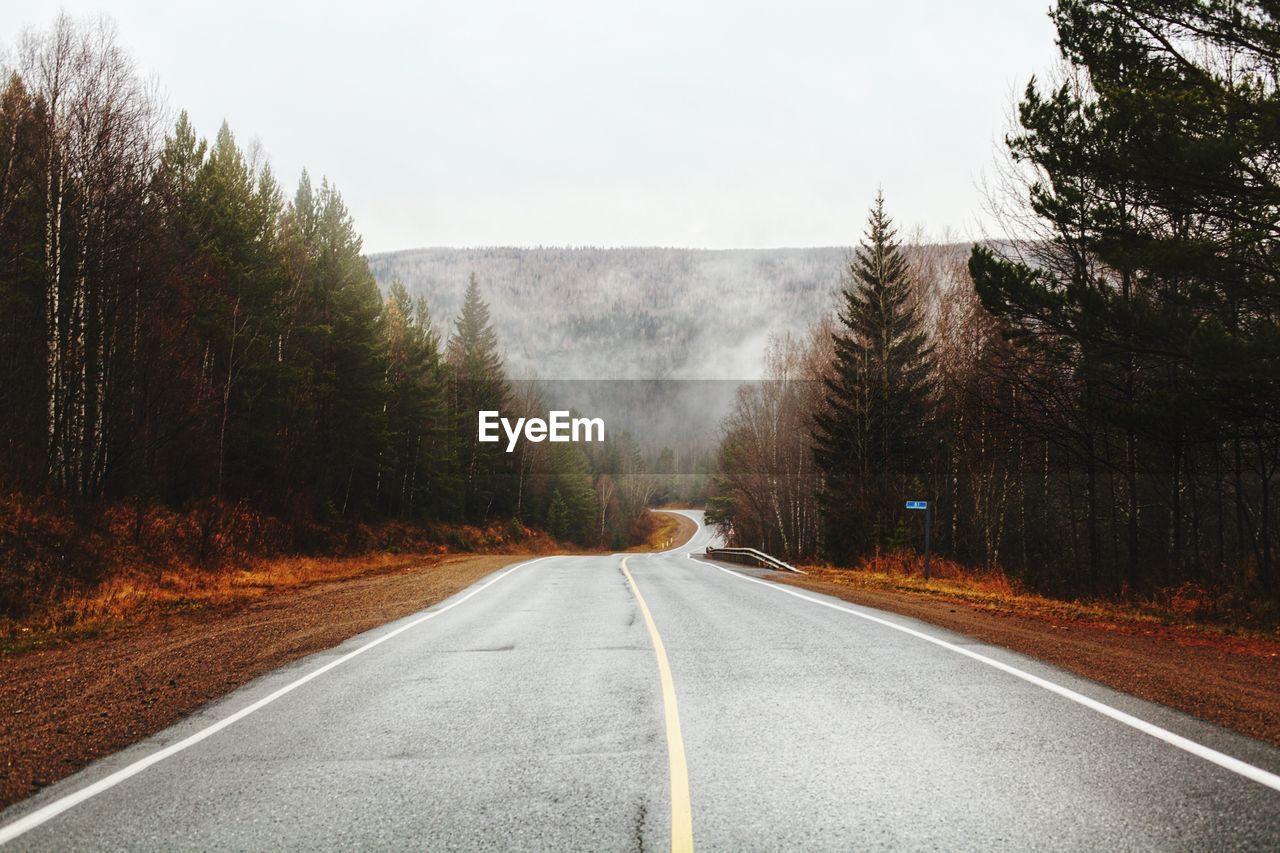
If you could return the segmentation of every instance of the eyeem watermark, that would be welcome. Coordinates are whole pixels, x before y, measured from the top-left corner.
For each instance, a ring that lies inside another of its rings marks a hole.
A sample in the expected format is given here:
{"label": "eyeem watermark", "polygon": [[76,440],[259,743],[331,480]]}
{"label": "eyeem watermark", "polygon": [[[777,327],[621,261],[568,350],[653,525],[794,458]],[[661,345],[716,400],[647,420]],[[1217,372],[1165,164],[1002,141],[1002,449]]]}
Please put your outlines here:
{"label": "eyeem watermark", "polygon": [[536,443],[546,440],[553,442],[604,442],[605,428],[603,418],[570,417],[570,411],[553,410],[549,412],[547,421],[541,418],[517,418],[514,422],[501,416],[497,410],[480,410],[478,414],[478,442],[495,443],[501,440],[499,429],[507,436],[506,452],[513,452],[520,438]]}

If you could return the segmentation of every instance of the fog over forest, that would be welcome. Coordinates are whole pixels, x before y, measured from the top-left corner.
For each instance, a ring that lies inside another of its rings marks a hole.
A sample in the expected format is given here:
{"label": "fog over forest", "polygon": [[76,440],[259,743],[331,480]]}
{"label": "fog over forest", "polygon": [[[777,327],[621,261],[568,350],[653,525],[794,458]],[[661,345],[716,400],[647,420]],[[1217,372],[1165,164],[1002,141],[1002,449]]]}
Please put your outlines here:
{"label": "fog over forest", "polygon": [[826,248],[716,251],[654,248],[546,248],[418,249],[370,256],[370,267],[384,289],[397,277],[416,295],[424,295],[438,330],[447,335],[471,273],[477,275],[505,353],[508,376],[519,379],[697,379],[738,380],[759,378],[768,336],[777,333],[803,334],[822,313],[832,310],[850,249]]}
{"label": "fog over forest", "polygon": [[[661,248],[426,248],[370,255],[368,264],[384,291],[397,278],[416,296],[425,296],[437,333],[447,339],[471,273],[477,276],[503,350],[509,378],[538,380],[549,403],[568,406],[605,418],[611,429],[629,429],[646,445],[703,443],[714,440],[740,382],[760,379],[770,336],[807,336],[821,316],[834,313],[852,249],[847,247],[717,250]],[[929,247],[911,252],[917,259],[939,248],[967,251],[967,247]]]}

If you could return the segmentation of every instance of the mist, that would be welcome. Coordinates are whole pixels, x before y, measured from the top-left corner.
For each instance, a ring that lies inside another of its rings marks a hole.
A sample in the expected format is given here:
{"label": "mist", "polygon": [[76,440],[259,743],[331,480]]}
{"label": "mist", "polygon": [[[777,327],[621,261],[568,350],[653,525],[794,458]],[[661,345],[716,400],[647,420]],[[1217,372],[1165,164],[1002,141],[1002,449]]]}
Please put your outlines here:
{"label": "mist", "polygon": [[[807,336],[820,319],[834,314],[853,248],[831,247],[725,250],[662,248],[428,248],[370,255],[368,263],[383,290],[398,278],[414,296],[425,297],[436,331],[447,340],[470,275],[476,274],[504,355],[507,376],[514,381],[537,380],[548,402],[605,417],[611,431],[627,431],[647,447],[714,444],[739,384],[764,378],[765,351],[771,338]],[[968,247],[922,244],[907,251],[918,265]]]}

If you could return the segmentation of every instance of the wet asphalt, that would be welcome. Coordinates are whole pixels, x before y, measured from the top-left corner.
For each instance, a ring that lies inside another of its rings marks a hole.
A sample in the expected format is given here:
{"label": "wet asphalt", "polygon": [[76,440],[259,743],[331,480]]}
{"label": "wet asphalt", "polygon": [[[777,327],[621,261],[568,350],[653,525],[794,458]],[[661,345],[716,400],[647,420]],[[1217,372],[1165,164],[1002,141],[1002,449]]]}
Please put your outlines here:
{"label": "wet asphalt", "polygon": [[[654,647],[617,555],[547,558],[500,571],[444,602],[260,678],[184,721],[0,813],[0,829],[53,805],[75,804],[8,842],[14,850],[298,850],[380,849],[670,850],[669,755]],[[982,654],[1274,774],[1280,772],[1280,750],[1004,650],[899,616],[840,603],[817,594],[755,582],[769,572],[694,559],[712,538],[702,527],[691,543],[671,553],[629,556],[628,566],[652,614],[670,662],[687,762],[695,846],[707,850],[1021,850],[1280,849],[1280,792],[1025,680],[849,611],[863,613]],[[233,723],[145,767],[135,765],[250,708]],[[334,666],[256,708],[255,704],[334,662]]]}

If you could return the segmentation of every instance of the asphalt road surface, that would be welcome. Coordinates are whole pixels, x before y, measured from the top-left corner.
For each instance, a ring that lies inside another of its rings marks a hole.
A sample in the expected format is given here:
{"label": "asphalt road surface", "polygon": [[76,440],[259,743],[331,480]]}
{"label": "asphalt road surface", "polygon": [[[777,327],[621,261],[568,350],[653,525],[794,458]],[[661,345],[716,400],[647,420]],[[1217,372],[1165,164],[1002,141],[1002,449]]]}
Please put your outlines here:
{"label": "asphalt road surface", "polygon": [[451,599],[258,679],[183,722],[0,813],[0,836],[14,849],[441,849],[655,850],[666,849],[1280,849],[1280,750],[1133,698],[1037,662],[918,622],[760,580],[768,573],[694,559],[710,538],[703,529],[688,546],[659,555],[544,558],[500,571]]}

